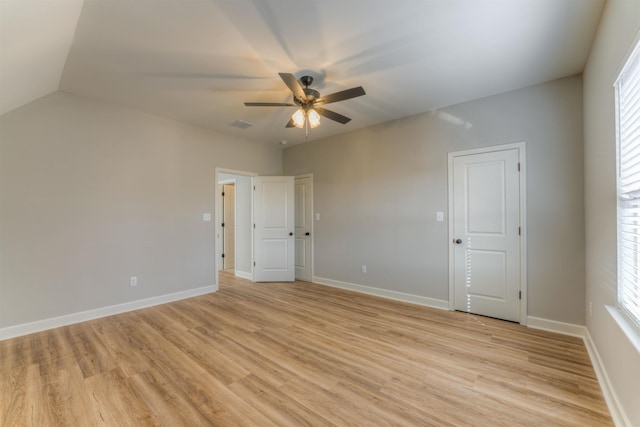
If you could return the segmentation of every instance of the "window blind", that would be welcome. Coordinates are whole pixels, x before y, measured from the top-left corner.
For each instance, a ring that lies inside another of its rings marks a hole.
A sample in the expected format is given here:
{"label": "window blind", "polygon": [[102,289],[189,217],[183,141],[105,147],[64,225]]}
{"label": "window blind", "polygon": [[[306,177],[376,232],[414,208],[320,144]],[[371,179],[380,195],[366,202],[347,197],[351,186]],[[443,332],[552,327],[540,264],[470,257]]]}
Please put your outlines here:
{"label": "window blind", "polygon": [[625,312],[640,326],[640,42],[635,48],[629,58],[615,84],[617,111],[616,117],[618,152],[618,272],[618,303],[621,309]]}

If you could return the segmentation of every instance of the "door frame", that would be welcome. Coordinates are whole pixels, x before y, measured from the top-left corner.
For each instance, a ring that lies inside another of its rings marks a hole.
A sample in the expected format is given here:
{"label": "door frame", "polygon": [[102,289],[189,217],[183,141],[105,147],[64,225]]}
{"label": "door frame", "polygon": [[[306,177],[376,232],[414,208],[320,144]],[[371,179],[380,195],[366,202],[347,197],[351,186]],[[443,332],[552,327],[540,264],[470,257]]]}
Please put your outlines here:
{"label": "door frame", "polygon": [[453,184],[453,162],[455,157],[517,149],[520,168],[519,180],[520,202],[519,201],[521,234],[520,243],[520,289],[521,293],[520,308],[520,324],[527,325],[527,251],[526,200],[526,142],[518,142],[453,152],[448,152],[448,230],[449,266],[449,310],[455,311],[455,282],[454,278],[455,270],[454,260],[455,254],[455,248],[453,243],[454,235],[454,220],[453,215],[454,211]]}
{"label": "door frame", "polygon": [[[219,167],[215,167],[214,172],[214,186],[216,194],[215,193],[214,208],[215,206],[214,219],[215,222],[214,227],[215,232],[214,237],[214,283],[217,289],[219,286],[219,271],[218,266],[219,258],[222,253],[221,240],[220,236],[223,231],[221,226],[222,212],[222,198],[221,194],[218,190],[221,183],[218,179],[220,173],[235,175],[247,176],[252,178],[259,175],[257,173],[230,169]],[[253,248],[253,233],[251,233],[251,280],[253,280],[253,263],[254,259]],[[251,222],[253,225],[253,206],[251,206]]]}
{"label": "door frame", "polygon": [[310,256],[311,260],[310,264],[311,270],[311,283],[313,283],[315,271],[314,266],[314,241],[315,231],[314,227],[315,223],[314,202],[314,181],[313,172],[308,174],[303,174],[294,176],[294,185],[295,183],[295,179],[302,178],[310,178],[311,184],[310,183],[311,206],[311,239],[310,246],[311,254]]}

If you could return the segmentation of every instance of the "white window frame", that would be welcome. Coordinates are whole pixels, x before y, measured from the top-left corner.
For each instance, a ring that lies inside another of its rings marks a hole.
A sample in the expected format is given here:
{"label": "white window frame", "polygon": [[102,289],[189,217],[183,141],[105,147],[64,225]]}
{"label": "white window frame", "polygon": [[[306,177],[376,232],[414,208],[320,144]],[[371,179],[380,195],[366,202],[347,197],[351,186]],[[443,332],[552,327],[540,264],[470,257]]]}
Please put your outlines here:
{"label": "white window frame", "polygon": [[618,313],[613,317],[619,322],[623,320],[636,338],[640,335],[640,42],[637,41],[615,83],[617,171],[617,230],[618,258]]}

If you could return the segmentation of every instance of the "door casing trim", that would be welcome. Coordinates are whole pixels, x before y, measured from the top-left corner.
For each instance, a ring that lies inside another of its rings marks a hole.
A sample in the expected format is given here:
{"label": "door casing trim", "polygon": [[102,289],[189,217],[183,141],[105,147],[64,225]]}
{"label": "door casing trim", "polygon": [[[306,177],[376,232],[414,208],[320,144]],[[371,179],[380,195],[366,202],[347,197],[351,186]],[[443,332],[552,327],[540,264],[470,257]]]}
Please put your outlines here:
{"label": "door casing trim", "polygon": [[527,289],[527,237],[526,214],[526,142],[522,142],[510,143],[448,153],[448,237],[449,259],[449,310],[455,311],[455,287],[454,274],[455,270],[454,259],[455,254],[453,241],[454,237],[453,198],[453,162],[455,157],[494,152],[514,149],[518,149],[518,156],[520,167],[519,181],[520,201],[520,225],[521,229],[520,248],[520,289],[521,293],[520,308],[520,324],[527,325],[527,298],[528,294]]}

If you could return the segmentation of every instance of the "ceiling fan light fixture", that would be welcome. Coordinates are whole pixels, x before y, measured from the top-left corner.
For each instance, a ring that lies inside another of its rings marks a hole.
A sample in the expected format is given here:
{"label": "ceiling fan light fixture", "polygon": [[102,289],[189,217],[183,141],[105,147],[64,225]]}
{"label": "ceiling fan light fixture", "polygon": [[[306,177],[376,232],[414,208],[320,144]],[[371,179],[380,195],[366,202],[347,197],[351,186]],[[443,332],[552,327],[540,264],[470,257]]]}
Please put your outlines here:
{"label": "ceiling fan light fixture", "polygon": [[303,127],[305,123],[305,113],[303,109],[298,109],[292,116],[293,124],[298,128],[303,128]]}
{"label": "ceiling fan light fixture", "polygon": [[[343,124],[347,124],[351,119],[343,115],[324,108],[324,105],[358,97],[367,94],[361,86],[355,87],[330,94],[321,97],[318,91],[309,87],[313,82],[312,76],[302,76],[299,81],[293,74],[287,73],[278,73],[281,78],[290,91],[293,98],[293,102],[245,102],[244,105],[252,107],[300,107],[291,117],[285,127],[288,128],[304,128],[308,138],[309,128],[314,128],[320,126],[320,115],[330,120]],[[316,104],[323,107],[314,108]]]}
{"label": "ceiling fan light fixture", "polygon": [[320,116],[318,112],[314,109],[313,108],[308,111],[308,115],[309,127],[314,128],[320,125]]}

